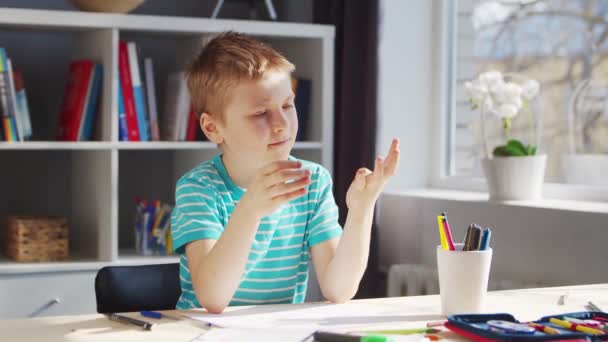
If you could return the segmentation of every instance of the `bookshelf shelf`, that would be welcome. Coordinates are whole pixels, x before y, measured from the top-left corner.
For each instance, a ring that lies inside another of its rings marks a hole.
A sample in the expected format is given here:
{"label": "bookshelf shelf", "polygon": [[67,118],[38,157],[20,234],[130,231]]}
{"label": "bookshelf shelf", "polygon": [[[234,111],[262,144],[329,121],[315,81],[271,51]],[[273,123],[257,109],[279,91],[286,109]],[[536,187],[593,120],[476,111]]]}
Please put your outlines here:
{"label": "bookshelf shelf", "polygon": [[[75,301],[69,305],[63,304],[42,314],[95,313],[94,300],[80,304],[78,297],[94,298],[93,277],[101,267],[112,265],[132,265],[179,262],[177,256],[138,256],[133,249],[133,230],[135,198],[158,199],[173,205],[175,181],[185,172],[218,153],[217,147],[212,142],[166,141],[130,142],[119,141],[118,122],[118,46],[121,39],[134,41],[141,48],[142,56],[153,58],[155,71],[154,79],[158,103],[159,124],[162,124],[167,77],[172,71],[180,70],[209,35],[226,30],[235,30],[255,36],[267,42],[287,56],[296,66],[296,76],[311,80],[310,109],[305,130],[305,141],[296,142],[292,155],[322,164],[331,171],[333,154],[333,99],[334,27],[324,25],[144,15],[93,13],[69,11],[0,8],[0,44],[23,72],[34,133],[32,142],[0,142],[0,242],[4,246],[5,218],[13,214],[33,214],[66,216],[69,221],[69,240],[70,260],[62,262],[19,263],[0,256],[0,302],[6,303],[0,311],[0,319],[22,317],[42,306],[51,294],[67,292],[64,283],[79,288],[65,295]],[[104,69],[99,107],[92,141],[65,142],[53,140],[56,134],[60,102],[70,60],[86,58],[102,64]],[[36,284],[39,292],[39,282],[45,282],[43,297],[31,297],[26,304],[9,300],[12,291]]]}

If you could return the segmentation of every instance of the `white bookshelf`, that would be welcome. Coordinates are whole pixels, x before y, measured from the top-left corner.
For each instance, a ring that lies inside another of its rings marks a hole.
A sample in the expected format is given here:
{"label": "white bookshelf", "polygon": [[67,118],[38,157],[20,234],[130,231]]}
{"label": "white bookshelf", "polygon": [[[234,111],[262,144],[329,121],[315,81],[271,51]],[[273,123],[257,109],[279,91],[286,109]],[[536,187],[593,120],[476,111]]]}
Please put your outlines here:
{"label": "white bookshelf", "polygon": [[[312,79],[313,88],[306,140],[296,143],[293,154],[297,157],[315,161],[332,170],[333,132],[333,66],[334,27],[322,25],[174,17],[0,8],[0,44],[24,75],[34,134],[33,141],[12,143],[0,142],[0,220],[17,213],[62,215],[68,217],[70,224],[70,260],[64,262],[18,263],[0,256],[0,318],[24,316],[42,306],[49,298],[35,298],[19,303],[10,298],[11,291],[47,276],[49,284],[82,280],[83,291],[94,298],[90,281],[99,268],[108,265],[120,265],[177,262],[177,256],[146,257],[134,254],[132,225],[135,196],[173,203],[175,182],[185,171],[217,154],[218,148],[210,142],[121,142],[118,138],[117,92],[118,72],[118,40],[136,41],[141,57],[150,57],[154,60],[156,89],[159,115],[163,115],[165,86],[168,73],[183,68],[208,35],[225,30],[234,30],[255,36],[269,43],[288,57],[296,66],[296,75]],[[93,141],[73,142],[54,142],[61,99],[70,59],[90,58],[103,64],[104,71],[99,111]],[[65,300],[40,313],[45,315],[93,312],[95,307],[70,304]],[[44,291],[52,297],[53,287]],[[4,237],[0,237],[0,242],[4,247]]]}

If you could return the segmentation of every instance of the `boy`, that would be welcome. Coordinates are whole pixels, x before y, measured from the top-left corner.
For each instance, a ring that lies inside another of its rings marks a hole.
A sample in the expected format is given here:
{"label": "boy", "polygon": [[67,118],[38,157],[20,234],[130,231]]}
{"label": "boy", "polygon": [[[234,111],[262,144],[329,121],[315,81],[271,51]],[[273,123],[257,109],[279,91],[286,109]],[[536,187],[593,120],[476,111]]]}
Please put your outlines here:
{"label": "boy", "polygon": [[176,203],[172,218],[172,235],[175,248],[180,255],[180,276],[182,292],[177,304],[178,309],[202,307],[213,313],[221,313],[227,305],[246,305],[272,303],[301,303],[305,299],[310,255],[314,264],[322,293],[331,302],[344,302],[352,298],[356,292],[367,263],[372,219],[375,201],[389,178],[396,170],[399,158],[398,141],[393,141],[387,161],[378,156],[373,172],[364,168],[358,170],[346,196],[349,211],[343,233],[338,221],[338,211],[332,193],[332,182],[329,172],[318,164],[290,157],[298,126],[290,77],[295,67],[275,50],[248,36],[233,32],[224,32],[210,41],[192,63],[186,73],[193,105],[200,116],[200,127],[208,139],[219,146],[221,154],[201,164],[181,177],[176,186]]}

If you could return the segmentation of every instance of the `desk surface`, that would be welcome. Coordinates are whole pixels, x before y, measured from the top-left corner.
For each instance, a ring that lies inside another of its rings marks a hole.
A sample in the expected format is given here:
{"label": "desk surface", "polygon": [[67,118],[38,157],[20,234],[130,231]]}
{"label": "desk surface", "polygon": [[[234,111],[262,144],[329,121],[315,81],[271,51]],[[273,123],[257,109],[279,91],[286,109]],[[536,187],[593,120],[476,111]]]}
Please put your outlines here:
{"label": "desk surface", "polygon": [[[0,320],[1,339],[7,341],[110,341],[114,342],[125,341],[190,341],[205,332],[205,328],[198,322],[188,319],[177,321],[167,319],[155,320],[158,324],[150,331],[142,331],[137,328],[110,321],[100,314],[93,315],[48,317],[32,319]],[[545,315],[567,312],[583,311],[589,299],[605,311],[608,306],[608,284],[501,291],[488,293],[485,312],[507,312],[513,314],[518,320],[533,320]],[[440,302],[438,296],[417,296],[356,300],[343,304],[361,312],[361,328],[407,328],[424,327],[426,322],[445,319],[440,314]],[[296,306],[305,306],[314,307],[322,304],[307,303],[301,304],[271,305],[252,307],[229,307],[226,312],[234,314],[245,309],[247,315],[270,311],[279,312],[292,310]],[[399,314],[391,316],[393,322],[389,324],[375,320],[364,312],[366,305],[375,306],[382,305],[390,308]],[[442,341],[464,341],[452,333],[445,332]],[[558,298],[567,293],[565,305],[558,305]]]}

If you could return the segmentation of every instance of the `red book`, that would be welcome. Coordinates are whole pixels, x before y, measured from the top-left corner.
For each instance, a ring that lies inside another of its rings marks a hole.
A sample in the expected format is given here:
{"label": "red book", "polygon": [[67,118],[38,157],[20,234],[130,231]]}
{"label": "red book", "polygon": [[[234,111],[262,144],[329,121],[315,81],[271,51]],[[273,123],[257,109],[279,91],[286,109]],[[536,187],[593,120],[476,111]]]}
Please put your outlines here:
{"label": "red book", "polygon": [[59,127],[57,139],[64,141],[78,141],[79,124],[86,104],[86,98],[90,80],[92,76],[94,63],[90,60],[78,60],[70,63],[67,82],[65,87],[61,106]]}
{"label": "red book", "polygon": [[192,104],[190,104],[188,118],[187,132],[186,137],[186,141],[196,141],[196,136],[198,124],[195,111]]}
{"label": "red book", "polygon": [[128,55],[127,42],[123,41],[119,41],[119,77],[120,79],[125,110],[125,114],[129,141],[141,141],[137,118],[134,96],[129,64],[129,59]]}

